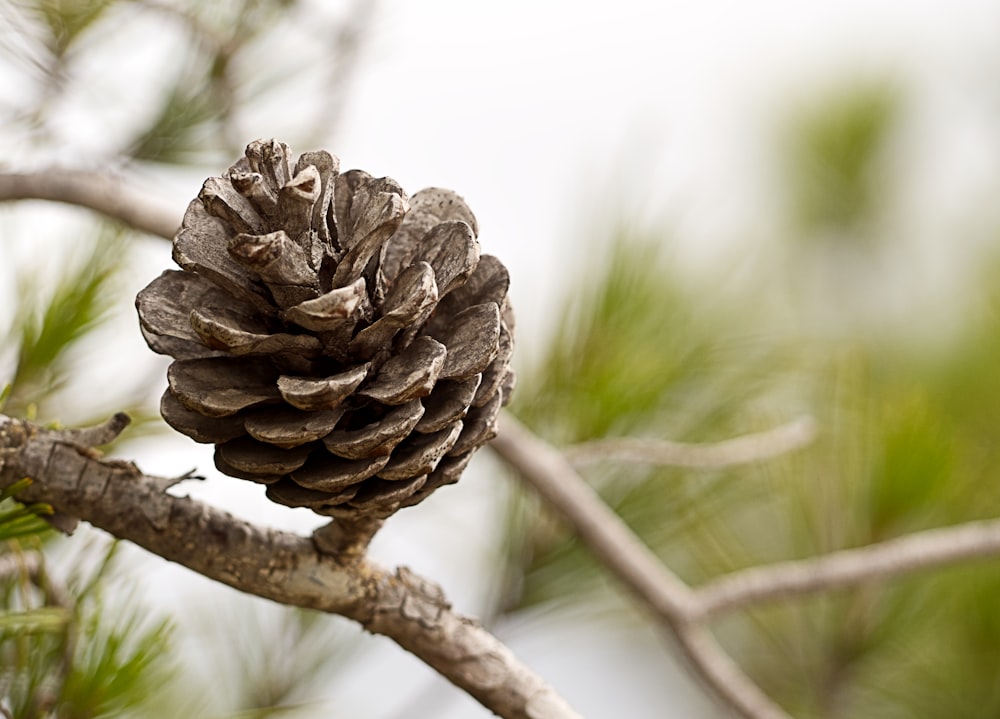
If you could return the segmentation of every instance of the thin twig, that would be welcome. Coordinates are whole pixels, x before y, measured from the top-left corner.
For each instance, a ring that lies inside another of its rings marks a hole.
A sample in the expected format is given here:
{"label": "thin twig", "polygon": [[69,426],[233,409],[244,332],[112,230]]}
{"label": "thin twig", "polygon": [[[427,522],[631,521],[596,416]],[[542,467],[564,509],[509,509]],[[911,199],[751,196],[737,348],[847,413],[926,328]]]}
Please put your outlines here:
{"label": "thin twig", "polygon": [[690,621],[700,614],[696,596],[690,587],[668,569],[576,472],[560,452],[537,437],[507,413],[501,419],[499,435],[489,445],[505,461],[518,471],[547,503],[559,511],[569,522],[581,540],[631,591],[677,639],[690,664],[709,688],[747,719],[787,719],[788,715],[756,686],[722,649],[704,626]]}
{"label": "thin twig", "polygon": [[663,440],[624,437],[598,440],[567,447],[563,450],[570,463],[577,467],[605,461],[632,462],[693,468],[718,468],[759,461],[781,455],[808,445],[816,436],[815,421],[810,417],[803,417],[766,431],[746,435],[714,443],[685,443]]}
{"label": "thin twig", "polygon": [[799,560],[754,567],[728,574],[706,583],[695,589],[696,603],[705,619],[761,602],[773,602],[803,595],[847,587],[968,560],[1000,556],[1000,520],[985,520],[919,532],[879,543]]}
{"label": "thin twig", "polygon": [[558,451],[537,437],[509,414],[501,416],[500,432],[490,445],[495,452],[522,475],[543,499],[565,516],[581,539],[656,615],[674,621],[690,615],[694,597],[689,587],[666,567],[659,559],[575,471]]}
{"label": "thin twig", "polygon": [[748,719],[791,719],[791,717],[751,680],[733,658],[722,648],[706,626],[702,622],[690,621],[674,628],[674,635],[687,660],[707,686],[720,698],[726,702],[742,716]]}
{"label": "thin twig", "polygon": [[173,237],[180,224],[181,213],[149,199],[149,195],[134,188],[131,181],[100,173],[56,168],[27,173],[10,173],[0,172],[0,201],[37,199],[61,202],[88,208],[144,232],[169,239]]}

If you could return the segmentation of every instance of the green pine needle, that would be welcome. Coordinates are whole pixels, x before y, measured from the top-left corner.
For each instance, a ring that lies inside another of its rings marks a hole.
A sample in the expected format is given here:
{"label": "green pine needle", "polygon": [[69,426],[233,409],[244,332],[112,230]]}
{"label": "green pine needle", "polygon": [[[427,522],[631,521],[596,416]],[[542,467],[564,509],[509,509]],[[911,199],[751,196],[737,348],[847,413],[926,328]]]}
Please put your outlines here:
{"label": "green pine needle", "polygon": [[108,229],[95,239],[92,251],[82,263],[65,267],[53,293],[46,297],[35,288],[40,278],[25,276],[19,277],[20,301],[12,326],[18,346],[16,364],[10,384],[12,388],[7,394],[7,405],[23,414],[29,404],[35,404],[61,387],[66,381],[69,368],[65,366],[70,350],[106,319],[118,297],[111,287],[125,255],[125,239],[121,231]]}
{"label": "green pine needle", "polygon": [[32,482],[31,478],[25,478],[12,484],[0,491],[0,542],[26,538],[32,536],[43,536],[51,530],[50,525],[42,518],[53,514],[53,509],[50,505],[43,503],[35,503],[26,506],[17,502],[12,498],[27,488]]}
{"label": "green pine needle", "polygon": [[50,48],[54,55],[61,57],[85,31],[92,27],[117,0],[44,0],[35,5],[36,10],[46,24],[50,37]]}
{"label": "green pine needle", "polygon": [[0,642],[4,638],[15,634],[36,633],[55,633],[63,631],[69,619],[68,611],[60,607],[43,607],[34,609],[21,611],[0,610]]}

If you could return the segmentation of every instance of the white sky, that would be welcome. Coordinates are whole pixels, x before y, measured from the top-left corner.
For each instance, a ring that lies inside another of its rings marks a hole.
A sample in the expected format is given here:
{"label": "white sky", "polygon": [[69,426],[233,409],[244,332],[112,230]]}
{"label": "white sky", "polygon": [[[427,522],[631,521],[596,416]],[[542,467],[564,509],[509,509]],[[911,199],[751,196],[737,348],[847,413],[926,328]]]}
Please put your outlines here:
{"label": "white sky", "polygon": [[[478,217],[484,251],[499,255],[511,269],[523,358],[555,317],[545,307],[567,290],[602,230],[624,209],[645,219],[666,217],[681,231],[691,268],[702,268],[768,230],[767,210],[776,202],[767,145],[784,109],[851,78],[893,76],[910,89],[914,108],[912,201],[928,210],[918,218],[932,243],[998,188],[998,99],[1000,4],[983,0],[908,2],[901,0],[757,0],[569,2],[512,0],[502,3],[386,0],[382,4],[333,147],[344,165],[395,177],[410,193],[430,184],[454,188],[465,196]],[[694,695],[670,685],[676,673],[657,639],[631,631],[615,639],[605,626],[585,634],[577,625],[512,633],[512,645],[592,717],[710,716]],[[461,558],[453,552],[478,530],[490,506],[470,513],[466,502],[488,505],[488,473],[479,471],[443,493],[433,509],[407,512],[392,521],[375,547],[384,562],[407,562],[441,581],[460,609],[473,612],[482,595],[490,531]],[[190,452],[188,440],[173,438],[134,448],[145,468],[165,475],[197,467],[214,477],[209,451]],[[340,695],[354,716],[390,717],[408,692],[362,696],[361,685]],[[291,528],[314,521],[289,512],[277,516],[252,488],[240,488],[239,511]],[[173,589],[183,571],[159,569],[148,580],[166,604],[189,590]],[[234,480],[216,478],[190,491],[220,504],[234,502]],[[468,701],[436,706],[435,717],[487,716]],[[169,261],[166,246],[149,251],[150,276],[133,278],[138,289]],[[384,648],[386,666],[398,666],[413,684],[413,663]],[[252,136],[271,135],[270,121],[262,120]],[[627,669],[607,672],[608,666],[627,666],[629,656],[642,657]],[[137,330],[127,346],[143,351]]]}
{"label": "white sky", "polygon": [[385,2],[337,143],[345,164],[391,174],[408,189],[439,183],[462,191],[479,217],[485,251],[500,254],[512,269],[521,331],[528,337],[547,320],[534,310],[564,291],[581,250],[588,255],[602,228],[622,210],[665,220],[679,231],[693,261],[712,265],[717,253],[766,232],[774,197],[773,134],[788,109],[855,79],[886,77],[902,84],[911,107],[914,176],[910,188],[920,207],[930,203],[936,222],[952,221],[996,188],[998,95],[991,80],[1000,66],[994,31],[1000,21],[1000,5],[980,0],[911,3],[900,0],[817,2],[785,0],[682,2],[535,2],[475,3],[440,0],[425,3]]}

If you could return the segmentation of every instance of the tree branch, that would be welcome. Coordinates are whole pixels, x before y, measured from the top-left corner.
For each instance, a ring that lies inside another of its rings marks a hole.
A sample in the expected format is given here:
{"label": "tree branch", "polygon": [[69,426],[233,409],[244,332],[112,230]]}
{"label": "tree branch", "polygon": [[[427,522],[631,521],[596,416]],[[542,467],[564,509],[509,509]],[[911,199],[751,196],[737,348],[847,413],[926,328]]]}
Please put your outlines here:
{"label": "tree branch", "polygon": [[580,538],[602,562],[634,594],[675,637],[693,669],[712,691],[748,719],[788,719],[788,715],[756,686],[722,649],[704,626],[692,621],[700,615],[696,596],[689,586],[671,572],[577,473],[559,451],[542,441],[507,413],[501,416],[499,435],[489,445],[499,456],[519,472],[546,502],[563,514]]}
{"label": "tree branch", "polygon": [[919,532],[867,546],[833,552],[826,555],[756,567],[730,573],[702,585],[695,590],[696,602],[704,619],[760,602],[777,601],[803,595],[847,587],[950,564],[961,561],[1000,556],[1000,520],[985,520]]}
{"label": "tree branch", "polygon": [[567,519],[579,537],[658,619],[673,633],[686,657],[706,685],[747,719],[782,719],[788,715],[768,698],[720,647],[705,625],[713,617],[760,602],[777,601],[806,594],[834,590],[957,562],[1000,555],[1000,520],[988,520],[929,530],[864,547],[843,550],[816,557],[735,571],[692,589],[663,566],[609,507],[598,497],[560,453],[505,414],[499,435],[490,446]]}
{"label": "tree branch", "polygon": [[694,468],[716,468],[757,461],[781,455],[809,444],[816,436],[815,422],[809,417],[803,417],[763,432],[749,434],[720,442],[699,444],[627,437],[598,440],[567,447],[563,451],[570,463],[577,467],[604,461],[619,461]]}
{"label": "tree branch", "polygon": [[198,501],[165,494],[163,479],[144,475],[133,463],[102,459],[86,440],[105,440],[127,422],[123,415],[116,416],[103,428],[88,432],[48,430],[26,421],[0,415],[0,486],[5,487],[26,476],[35,480],[17,499],[49,503],[59,511],[77,517],[163,557],[237,589],[286,604],[339,614],[359,622],[369,630],[392,638],[495,713],[509,719],[574,719],[579,716],[542,680],[521,664],[503,644],[474,621],[454,613],[438,587],[402,567],[391,572],[362,557],[348,558],[321,552],[311,538],[258,527]]}
{"label": "tree branch", "polygon": [[506,412],[501,417],[499,434],[489,445],[501,458],[517,470],[546,502],[563,514],[581,539],[654,614],[669,621],[676,621],[691,614],[694,596],[689,587],[665,566],[659,559],[575,471],[558,451],[538,438]]}
{"label": "tree branch", "polygon": [[85,207],[112,218],[138,230],[168,239],[172,238],[178,227],[181,213],[174,209],[149,200],[149,193],[143,193],[134,188],[130,180],[116,178],[102,173],[53,168],[46,170],[28,173],[12,173],[0,172],[0,201],[35,199],[55,201]]}

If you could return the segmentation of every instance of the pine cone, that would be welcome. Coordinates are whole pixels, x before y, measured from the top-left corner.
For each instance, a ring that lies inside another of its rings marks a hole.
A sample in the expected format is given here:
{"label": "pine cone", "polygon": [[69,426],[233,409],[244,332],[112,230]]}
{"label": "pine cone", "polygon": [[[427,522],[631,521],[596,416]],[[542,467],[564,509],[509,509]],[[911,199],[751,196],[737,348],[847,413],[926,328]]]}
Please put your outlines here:
{"label": "pine cone", "polygon": [[152,350],[174,357],[160,411],[170,426],[200,442],[215,443],[215,466],[228,475],[268,485],[267,496],[275,502],[338,517],[385,517],[458,479],[475,449],[495,435],[497,413],[509,398],[515,379],[510,369],[513,317],[507,302],[508,274],[497,258],[479,254],[476,220],[460,196],[446,189],[425,189],[408,198],[397,183],[355,169],[339,175],[339,160],[324,151],[303,154],[292,168],[288,147],[272,140],[251,142],[242,158],[221,177],[209,178],[187,211],[173,245],[173,258],[184,271],[168,270],[139,293],[136,302],[143,334]]}

